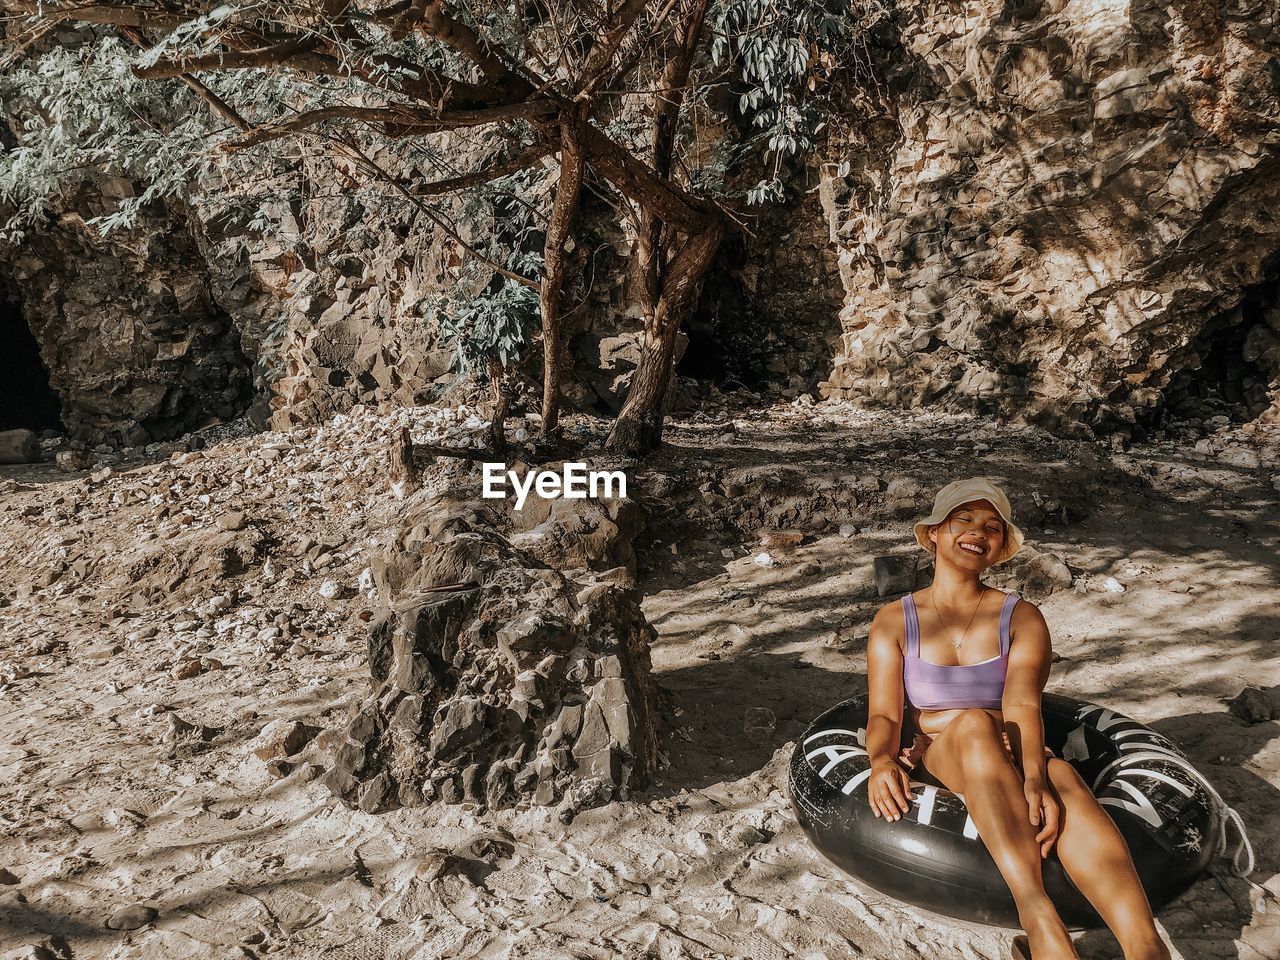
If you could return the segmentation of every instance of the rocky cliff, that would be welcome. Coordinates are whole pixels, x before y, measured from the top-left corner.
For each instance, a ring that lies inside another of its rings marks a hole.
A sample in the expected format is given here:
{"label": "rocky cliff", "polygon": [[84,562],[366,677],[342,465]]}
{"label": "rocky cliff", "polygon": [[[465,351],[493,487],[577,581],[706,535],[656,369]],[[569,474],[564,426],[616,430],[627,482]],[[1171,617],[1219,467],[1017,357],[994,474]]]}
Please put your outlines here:
{"label": "rocky cliff", "polygon": [[[833,122],[831,130],[857,129],[858,141],[836,139],[824,161],[796,174],[791,202],[727,241],[707,283],[677,370],[693,378],[849,398],[874,406],[985,411],[1041,424],[1061,434],[1126,440],[1178,419],[1275,417],[1280,405],[1280,227],[1271,213],[1280,202],[1280,11],[1261,0],[1206,0],[1181,4],[1111,0],[903,3],[899,1],[876,48],[890,108],[887,124]],[[37,339],[67,426],[88,441],[142,443],[247,410],[282,430],[370,401],[426,402],[457,385],[437,330],[424,320],[424,299],[458,284],[460,249],[424,220],[347,202],[341,163],[313,155],[301,161],[264,234],[233,236],[194,209],[161,209],[146,229],[104,242],[89,241],[73,222],[109,206],[128,183],[107,183],[0,269],[0,285]],[[639,330],[628,234],[609,206],[589,200],[573,251],[565,337],[573,366],[564,389],[572,405],[602,413],[618,410],[636,356]],[[537,343],[526,360],[532,376],[540,363]]]}
{"label": "rocky cliff", "polygon": [[994,411],[1074,435],[1129,434],[1159,425],[1166,418],[1228,413],[1237,419],[1255,417],[1280,397],[1280,308],[1277,304],[1280,227],[1273,214],[1280,199],[1280,15],[1275,4],[1246,0],[1164,3],[1147,0],[902,3],[899,20],[905,62],[896,138],[852,159],[847,176],[825,180],[822,193],[844,283],[843,342],[824,392],[878,404]]}

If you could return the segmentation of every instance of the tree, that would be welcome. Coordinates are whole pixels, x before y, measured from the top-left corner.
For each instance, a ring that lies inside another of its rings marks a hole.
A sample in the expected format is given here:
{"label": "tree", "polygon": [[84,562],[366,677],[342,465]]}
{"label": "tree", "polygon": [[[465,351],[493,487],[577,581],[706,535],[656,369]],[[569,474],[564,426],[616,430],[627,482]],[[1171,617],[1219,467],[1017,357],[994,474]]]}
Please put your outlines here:
{"label": "tree", "polygon": [[[10,64],[27,57],[26,69],[11,70],[4,92],[25,104],[21,146],[0,167],[0,197],[19,207],[7,230],[11,239],[40,218],[50,200],[84,164],[114,164],[149,183],[144,195],[98,224],[104,228],[126,224],[145,200],[199,190],[204,201],[251,209],[255,197],[226,187],[228,170],[281,170],[307,145],[361,172],[366,190],[385,190],[457,243],[483,281],[471,301],[452,303],[455,321],[524,300],[514,290],[536,291],[543,339],[543,430],[557,431],[562,371],[565,258],[584,188],[592,189],[633,225],[644,294],[641,360],[607,445],[636,454],[658,446],[676,339],[724,234],[747,219],[742,207],[780,197],[782,163],[815,147],[823,125],[815,91],[831,83],[839,63],[866,64],[866,32],[882,17],[877,4],[863,0],[416,0],[379,0],[66,2],[0,0],[0,9],[22,23],[7,45]],[[541,254],[492,236],[467,236],[434,201],[459,194],[510,200],[536,209],[542,236]],[[709,114],[708,93],[734,86],[746,131],[731,123],[713,150],[700,143],[689,119]],[[64,49],[35,54],[64,23],[91,24],[97,41],[76,57]],[[736,197],[728,185],[729,169],[762,148],[771,175]],[[158,82],[180,82],[207,109],[199,120],[157,90]],[[480,344],[481,368],[497,384],[514,351]],[[484,147],[470,169],[457,170],[460,150],[441,152],[442,136]],[[550,154],[560,158],[555,188],[541,192],[540,163]],[[520,339],[504,326],[507,349]]]}

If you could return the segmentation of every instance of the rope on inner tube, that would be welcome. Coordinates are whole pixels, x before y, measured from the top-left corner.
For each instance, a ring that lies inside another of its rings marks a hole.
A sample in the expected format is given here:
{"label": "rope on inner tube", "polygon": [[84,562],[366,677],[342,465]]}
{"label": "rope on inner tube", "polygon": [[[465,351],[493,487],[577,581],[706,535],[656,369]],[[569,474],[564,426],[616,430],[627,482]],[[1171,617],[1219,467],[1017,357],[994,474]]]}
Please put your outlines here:
{"label": "rope on inner tube", "polygon": [[[1219,818],[1219,835],[1215,855],[1224,855],[1226,851],[1228,826],[1234,824],[1239,834],[1240,842],[1231,858],[1230,872],[1235,877],[1244,878],[1253,872],[1255,865],[1254,854],[1241,817],[1234,809],[1229,806],[1212,785],[1188,760],[1171,752],[1137,751],[1125,754],[1104,767],[1092,784],[1094,793],[1103,779],[1113,768],[1137,761],[1154,760],[1175,764],[1203,787],[1216,803],[1215,811]],[[1240,860],[1242,853],[1246,858],[1247,866],[1241,867]]]}

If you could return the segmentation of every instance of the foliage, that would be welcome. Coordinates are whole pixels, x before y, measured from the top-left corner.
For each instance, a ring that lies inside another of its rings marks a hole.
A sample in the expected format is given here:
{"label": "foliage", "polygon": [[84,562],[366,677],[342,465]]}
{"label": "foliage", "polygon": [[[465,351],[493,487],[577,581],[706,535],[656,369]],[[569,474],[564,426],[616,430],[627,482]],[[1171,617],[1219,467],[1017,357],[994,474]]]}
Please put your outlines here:
{"label": "foliage", "polygon": [[771,174],[746,192],[748,204],[783,200],[781,173],[783,160],[799,157],[814,149],[826,124],[825,97],[839,70],[850,72],[867,65],[866,35],[886,14],[878,0],[719,0],[711,11],[713,36],[710,51],[712,64],[736,70],[737,108],[755,134],[738,146],[738,153],[761,144]]}
{"label": "foliage", "polygon": [[456,299],[439,294],[427,303],[428,318],[437,322],[445,342],[453,345],[455,351],[451,368],[482,382],[487,379],[487,361],[494,358],[505,368],[511,368],[519,358],[531,332],[537,325],[539,300],[537,291],[506,278],[495,278],[495,283],[477,295],[466,299]]}
{"label": "foliage", "polygon": [[[468,261],[451,293],[432,296],[426,303],[425,319],[436,322],[445,343],[454,346],[453,369],[483,382],[488,377],[487,360],[496,359],[505,369],[514,366],[539,323],[539,293],[530,287],[488,272],[475,260]],[[484,188],[464,194],[461,219],[471,224],[486,222],[490,229],[475,241],[482,252],[514,272],[526,276],[538,276],[542,267],[540,213],[526,198],[534,196],[546,175],[530,169],[494,181]],[[484,287],[472,293],[479,282]]]}

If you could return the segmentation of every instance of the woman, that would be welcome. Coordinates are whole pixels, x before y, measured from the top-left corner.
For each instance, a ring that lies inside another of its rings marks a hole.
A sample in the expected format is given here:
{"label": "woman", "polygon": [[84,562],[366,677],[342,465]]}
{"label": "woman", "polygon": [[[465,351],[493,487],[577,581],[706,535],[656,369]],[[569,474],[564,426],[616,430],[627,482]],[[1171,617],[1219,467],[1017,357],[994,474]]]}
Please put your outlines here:
{"label": "woman", "polygon": [[[973,822],[1011,890],[1025,934],[1014,942],[1014,956],[1048,960],[1077,957],[1066,929],[1045,892],[1039,863],[1055,848],[1064,869],[1115,934],[1127,960],[1169,960],[1170,955],[1156,931],[1150,907],[1121,834],[1072,766],[1045,749],[1040,698],[1050,670],[1051,648],[1047,624],[1036,605],[984,585],[979,578],[986,569],[1015,555],[1023,540],[1003,490],[982,477],[949,483],[936,496],[932,515],[914,525],[918,543],[935,556],[933,584],[879,610],[870,629],[868,647],[869,706],[866,745],[873,766],[867,789],[874,815],[895,821],[910,808],[910,770],[921,766],[947,789],[963,795]],[[906,698],[914,742],[898,754]]]}

